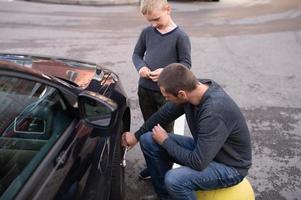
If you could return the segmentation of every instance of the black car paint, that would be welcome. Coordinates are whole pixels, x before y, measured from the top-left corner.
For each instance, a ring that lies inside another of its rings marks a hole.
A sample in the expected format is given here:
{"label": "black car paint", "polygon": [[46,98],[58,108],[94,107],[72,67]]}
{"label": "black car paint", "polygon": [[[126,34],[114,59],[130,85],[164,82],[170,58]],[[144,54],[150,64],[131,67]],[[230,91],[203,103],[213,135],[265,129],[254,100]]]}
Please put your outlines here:
{"label": "black car paint", "polygon": [[[112,177],[113,159],[115,154],[116,146],[120,144],[120,134],[124,131],[129,130],[130,124],[130,115],[129,104],[124,92],[119,82],[115,83],[114,86],[108,89],[107,96],[113,100],[118,104],[118,109],[114,114],[114,119],[113,123],[109,129],[95,128],[87,127],[80,118],[78,110],[75,105],[77,101],[77,97],[83,89],[75,86],[77,84],[70,84],[68,81],[64,82],[63,79],[59,79],[50,75],[46,76],[42,73],[34,72],[30,69],[18,66],[22,70],[17,70],[16,65],[12,65],[8,69],[0,68],[0,74],[6,76],[13,76],[36,81],[46,84],[58,89],[62,97],[66,102],[70,111],[74,117],[73,121],[47,155],[39,165],[16,196],[10,198],[21,199],[73,199],[77,198],[84,199],[93,199],[97,196],[98,199],[110,199],[111,183]],[[101,163],[103,167],[98,174],[98,180],[90,181],[89,177],[92,170],[96,173],[94,168],[98,162],[102,150],[107,151],[106,163]],[[91,84],[83,90],[95,91],[96,85],[92,80]],[[97,181],[97,185],[101,185],[101,188],[95,187],[95,181]],[[107,140],[111,141],[110,146],[106,146]],[[11,59],[15,56],[11,54]],[[2,65],[11,65],[2,63]],[[38,58],[43,60],[43,57]]]}

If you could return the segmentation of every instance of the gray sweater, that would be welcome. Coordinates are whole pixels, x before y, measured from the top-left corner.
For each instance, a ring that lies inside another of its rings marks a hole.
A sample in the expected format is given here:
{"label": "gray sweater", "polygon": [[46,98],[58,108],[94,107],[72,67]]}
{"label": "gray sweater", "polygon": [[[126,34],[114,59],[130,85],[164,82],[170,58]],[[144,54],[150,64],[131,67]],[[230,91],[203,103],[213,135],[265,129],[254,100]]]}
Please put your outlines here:
{"label": "gray sweater", "polygon": [[185,113],[186,119],[195,142],[195,148],[191,151],[180,146],[172,140],[167,138],[162,145],[172,157],[173,157],[182,165],[190,167],[197,170],[204,170],[212,160],[231,166],[237,169],[242,176],[246,176],[252,160],[250,134],[244,117],[236,103],[230,98],[218,84],[210,80],[200,80],[200,82],[208,84],[209,88],[205,93],[199,105],[195,106],[189,103],[178,106],[170,102],[161,107],[155,114],[151,116],[135,134],[136,138],[139,140],[140,136],[144,133],[151,130],[157,124],[163,125],[173,121],[180,116]]}
{"label": "gray sweater", "polygon": [[[178,27],[171,31],[165,34],[161,34],[157,29],[151,26],[149,26],[142,30],[142,31],[137,42],[132,56],[132,60],[138,72],[143,66],[147,66],[151,71],[167,66],[169,64],[177,62],[183,64],[189,68],[191,68],[191,46],[189,38],[187,34],[183,30]],[[139,81],[139,85],[145,88],[150,90],[159,91],[159,88],[156,82],[153,82],[152,80],[140,77]]]}

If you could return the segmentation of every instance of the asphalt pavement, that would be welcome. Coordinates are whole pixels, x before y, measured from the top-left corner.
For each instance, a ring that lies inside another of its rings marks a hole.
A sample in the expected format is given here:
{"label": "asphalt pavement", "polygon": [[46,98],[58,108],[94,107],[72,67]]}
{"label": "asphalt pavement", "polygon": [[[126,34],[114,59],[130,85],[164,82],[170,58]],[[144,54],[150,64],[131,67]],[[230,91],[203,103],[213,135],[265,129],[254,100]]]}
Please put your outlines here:
{"label": "asphalt pavement", "polygon": [[[192,45],[192,70],[199,78],[210,78],[218,82],[233,98],[242,110],[247,120],[251,132],[253,156],[253,165],[248,176],[258,200],[280,200],[285,199],[292,200],[301,199],[301,65],[301,0],[220,0],[220,2],[210,2],[194,1],[184,2],[176,1],[171,3],[173,9],[172,15],[177,24],[183,28],[190,36]],[[132,121],[131,130],[134,131],[143,123],[137,99],[137,86],[138,76],[131,61],[131,55],[140,30],[148,24],[140,14],[137,6],[133,5],[105,6],[101,7],[49,4],[7,0],[0,0],[0,52],[23,53],[60,56],[71,58],[96,62],[117,72],[121,79],[131,101]],[[128,152],[128,162],[126,170],[127,194],[127,200],[138,199],[143,195],[154,194],[150,182],[138,180],[137,174],[145,165],[139,146]],[[190,133],[186,126],[185,133]]]}

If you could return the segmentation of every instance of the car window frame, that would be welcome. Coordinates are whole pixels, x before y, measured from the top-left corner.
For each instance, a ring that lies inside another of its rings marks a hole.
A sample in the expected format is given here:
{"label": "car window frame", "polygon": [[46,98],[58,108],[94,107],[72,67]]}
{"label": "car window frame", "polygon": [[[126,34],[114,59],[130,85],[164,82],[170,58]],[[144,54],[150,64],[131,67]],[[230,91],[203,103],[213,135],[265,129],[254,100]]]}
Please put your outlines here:
{"label": "car window frame", "polygon": [[77,87],[62,80],[58,81],[56,77],[54,77],[41,73],[38,75],[35,73],[27,73],[26,71],[20,72],[22,71],[16,71],[9,69],[4,69],[0,67],[0,75],[8,76],[12,76],[18,78],[26,79],[32,81],[38,82],[52,87],[58,90],[63,97],[68,103],[70,106],[78,108],[77,107],[77,99],[78,95],[81,91],[81,89],[77,88]]}
{"label": "car window frame", "polygon": [[[58,156],[59,151],[60,151],[67,139],[79,120],[79,116],[74,118],[67,126],[64,132],[60,135],[60,139],[55,142],[49,150],[44,158],[40,160],[38,165],[32,173],[27,179],[22,187],[19,187],[18,191],[11,192],[11,195],[4,196],[6,191],[2,194],[1,198],[10,199],[23,199],[29,195],[33,195],[32,186],[34,184],[39,185],[38,182],[41,182],[41,177],[47,172],[47,168],[49,168],[49,165],[54,164],[49,161]],[[0,76],[6,76],[15,77],[21,79],[32,81],[47,85],[58,90],[60,96],[65,101],[63,102],[68,104],[68,107],[77,107],[77,94],[67,89],[61,82],[57,83],[58,82],[51,82],[56,80],[52,79],[46,75],[41,74],[41,77],[34,74],[31,74],[26,72],[22,72],[4,69],[0,67]],[[70,99],[76,103],[70,105]],[[7,189],[8,190],[10,189],[10,185]],[[65,84],[69,87],[68,83]],[[9,184],[13,184],[14,181]],[[34,189],[37,190],[37,188]]]}

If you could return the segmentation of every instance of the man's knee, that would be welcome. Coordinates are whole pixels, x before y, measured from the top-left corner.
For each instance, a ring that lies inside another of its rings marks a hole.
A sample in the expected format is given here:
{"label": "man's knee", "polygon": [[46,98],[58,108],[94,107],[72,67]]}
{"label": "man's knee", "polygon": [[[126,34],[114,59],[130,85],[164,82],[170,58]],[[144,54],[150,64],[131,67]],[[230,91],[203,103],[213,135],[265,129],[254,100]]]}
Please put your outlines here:
{"label": "man's knee", "polygon": [[178,184],[178,181],[177,174],[176,170],[172,169],[166,172],[164,180],[166,188],[168,191],[173,191],[177,188]]}
{"label": "man's knee", "polygon": [[143,149],[147,148],[152,145],[153,145],[154,142],[152,136],[152,132],[147,132],[140,136],[140,140],[139,140],[141,148]]}

